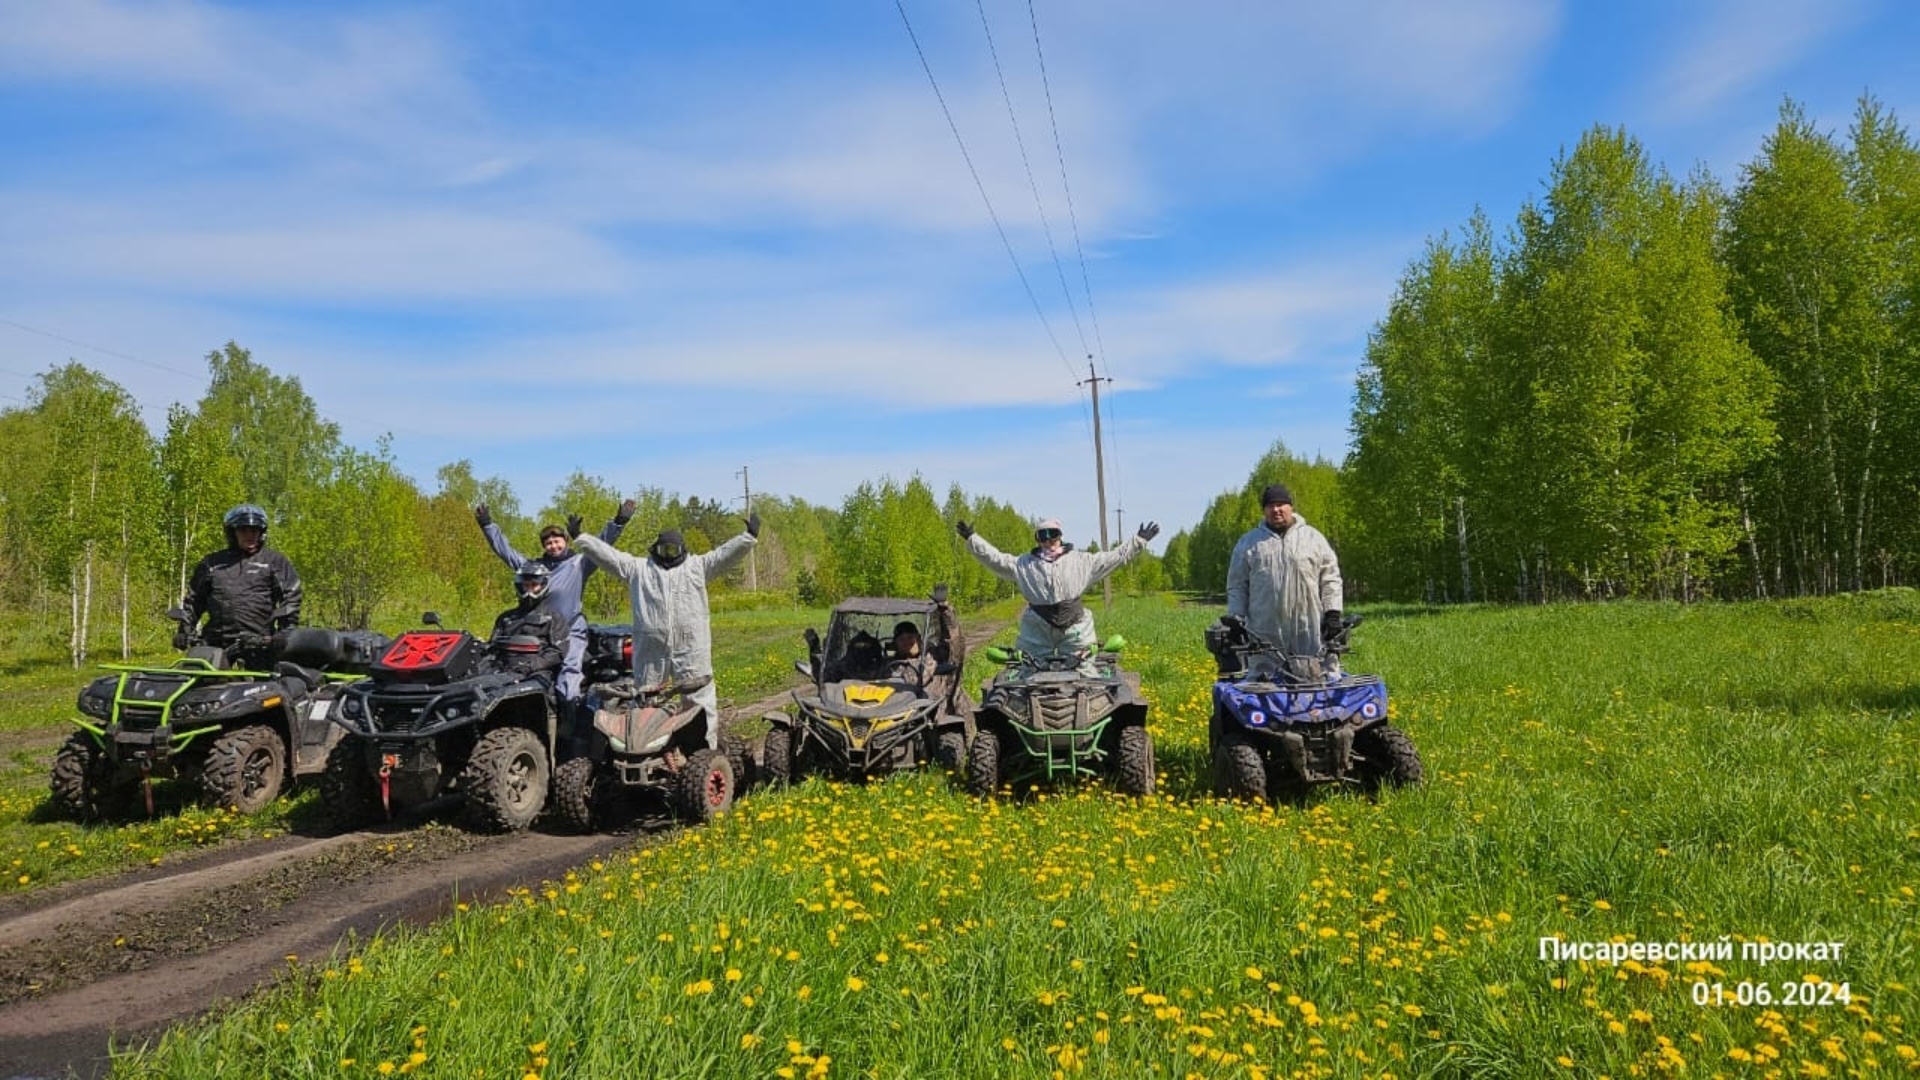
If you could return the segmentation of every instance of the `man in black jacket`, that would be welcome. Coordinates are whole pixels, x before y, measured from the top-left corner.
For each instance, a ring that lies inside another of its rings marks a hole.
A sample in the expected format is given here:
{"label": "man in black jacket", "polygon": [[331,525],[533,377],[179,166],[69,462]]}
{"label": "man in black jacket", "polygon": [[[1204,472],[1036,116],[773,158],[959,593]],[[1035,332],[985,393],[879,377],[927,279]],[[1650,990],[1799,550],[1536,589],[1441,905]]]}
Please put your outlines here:
{"label": "man in black jacket", "polygon": [[194,570],[182,605],[189,619],[175,638],[174,647],[184,649],[190,644],[191,629],[204,614],[208,619],[201,638],[208,644],[226,648],[231,665],[256,669],[266,663],[272,633],[299,624],[302,598],[300,578],[289,560],[279,551],[266,548],[267,514],[258,505],[244,504],[229,510],[222,520],[228,546],[203,558]]}
{"label": "man in black jacket", "polygon": [[544,673],[551,680],[557,677],[563,665],[570,638],[570,622],[543,604],[551,585],[551,571],[540,561],[527,560],[515,571],[515,583],[519,603],[497,616],[488,646],[494,670],[509,671],[522,675]]}

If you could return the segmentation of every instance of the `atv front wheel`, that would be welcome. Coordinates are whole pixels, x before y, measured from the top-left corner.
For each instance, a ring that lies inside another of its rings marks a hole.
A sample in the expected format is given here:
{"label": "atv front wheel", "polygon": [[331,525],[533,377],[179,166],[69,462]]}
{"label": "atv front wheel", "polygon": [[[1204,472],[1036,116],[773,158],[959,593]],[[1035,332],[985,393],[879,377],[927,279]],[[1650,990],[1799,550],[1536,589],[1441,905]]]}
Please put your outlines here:
{"label": "atv front wheel", "polygon": [[473,749],[459,782],[466,795],[466,819],[476,831],[497,832],[521,831],[530,826],[545,805],[550,778],[547,750],[533,732],[517,726],[500,726],[488,732]]}
{"label": "atv front wheel", "polygon": [[764,735],[761,772],[766,784],[772,786],[785,786],[795,779],[795,765],[793,749],[793,733],[785,727],[774,725]]}
{"label": "atv front wheel", "polygon": [[125,792],[116,790],[111,782],[111,765],[105,753],[89,735],[76,731],[61,747],[55,756],[51,773],[51,808],[56,814],[83,822],[91,822],[114,816],[124,807]]}
{"label": "atv front wheel", "polygon": [[369,769],[366,752],[357,740],[347,737],[330,749],[318,786],[320,805],[324,815],[334,830],[344,832],[364,827],[380,819],[383,813],[375,777]]}
{"label": "atv front wheel", "polygon": [[967,788],[969,793],[983,798],[993,796],[1001,785],[1001,752],[999,734],[989,727],[980,727],[976,731],[967,753]]}
{"label": "atv front wheel", "polygon": [[1385,722],[1357,733],[1354,738],[1353,751],[1358,760],[1357,771],[1364,788],[1371,794],[1383,786],[1400,787],[1419,785],[1424,779],[1423,765],[1411,738],[1403,732]]}
{"label": "atv front wheel", "polygon": [[1214,794],[1224,798],[1244,798],[1264,803],[1268,795],[1268,779],[1265,766],[1258,749],[1241,736],[1232,732],[1221,732],[1213,748],[1212,763]]}
{"label": "atv front wheel", "polygon": [[691,755],[679,775],[675,795],[676,808],[685,822],[703,825],[731,808],[734,798],[736,780],[730,759],[720,750],[700,750]]}
{"label": "atv front wheel", "polygon": [[1121,793],[1137,796],[1152,795],[1155,784],[1155,771],[1151,735],[1143,725],[1130,724],[1120,728],[1118,734],[1118,756],[1114,784]]}
{"label": "atv front wheel", "polygon": [[252,725],[227,732],[213,743],[200,775],[203,800],[207,805],[218,808],[231,807],[243,814],[253,814],[265,808],[282,792],[286,775],[286,745],[276,731],[265,725]]}
{"label": "atv front wheel", "polygon": [[555,772],[553,798],[556,813],[565,825],[578,832],[591,833],[595,827],[595,806],[600,787],[600,775],[595,763],[588,757],[575,757],[561,764]]}
{"label": "atv front wheel", "polygon": [[936,741],[934,753],[935,764],[940,768],[955,776],[961,776],[965,764],[966,744],[965,730],[953,729],[940,732]]}

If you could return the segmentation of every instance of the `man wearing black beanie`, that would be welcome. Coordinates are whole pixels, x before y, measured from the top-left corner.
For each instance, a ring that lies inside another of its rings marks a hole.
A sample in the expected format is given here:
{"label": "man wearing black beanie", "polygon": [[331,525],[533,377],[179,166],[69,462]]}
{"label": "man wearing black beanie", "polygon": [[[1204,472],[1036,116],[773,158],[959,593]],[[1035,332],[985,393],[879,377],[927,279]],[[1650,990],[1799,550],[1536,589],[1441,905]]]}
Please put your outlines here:
{"label": "man wearing black beanie", "polygon": [[1284,483],[1273,483],[1262,491],[1262,522],[1241,537],[1231,555],[1227,582],[1228,614],[1244,618],[1249,629],[1272,642],[1289,655],[1318,658],[1326,640],[1339,633],[1344,588],[1335,554],[1325,537],[1295,512],[1292,493]]}

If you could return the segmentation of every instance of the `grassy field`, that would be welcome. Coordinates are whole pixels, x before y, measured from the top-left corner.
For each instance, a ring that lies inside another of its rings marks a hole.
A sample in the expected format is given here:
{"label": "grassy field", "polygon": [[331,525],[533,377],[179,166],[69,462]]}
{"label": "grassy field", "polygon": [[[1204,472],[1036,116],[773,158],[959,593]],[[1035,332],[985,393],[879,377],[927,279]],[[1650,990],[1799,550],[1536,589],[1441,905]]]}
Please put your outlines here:
{"label": "grassy field", "polygon": [[[50,763],[55,749],[75,728],[70,724],[79,687],[100,672],[94,667],[79,672],[50,655],[35,662],[18,664],[0,695],[0,823],[0,895],[163,860],[169,854],[239,838],[266,837],[319,824],[315,797],[310,787],[252,817],[192,805],[194,793],[179,784],[164,783],[156,790],[156,820],[90,828],[51,818],[45,810]],[[824,627],[829,613],[822,608],[725,613],[715,616],[713,630],[717,686],[724,708],[754,701],[796,680],[791,663],[806,654],[800,631],[807,626]],[[176,654],[164,652],[134,657],[133,663],[169,663]]]}
{"label": "grassy field", "polygon": [[[550,886],[343,954],[215,1022],[180,1029],[122,1066],[126,1076],[788,1077],[1065,1076],[1867,1076],[1914,1071],[1920,855],[1920,599],[1901,591],[1810,603],[1371,611],[1350,666],[1388,677],[1395,718],[1421,746],[1430,783],[1374,801],[1343,794],[1273,808],[1207,798],[1204,737],[1210,667],[1198,639],[1213,610],[1131,601],[1102,616],[1102,630],[1126,633],[1154,706],[1163,793],[1137,802],[1087,788],[982,805],[923,775],[860,788],[811,783],[751,798],[715,827],[587,867]],[[1543,936],[1574,943],[1727,944],[1729,959],[1604,962],[1542,959]],[[1840,942],[1839,956],[1762,964],[1743,944]]]}

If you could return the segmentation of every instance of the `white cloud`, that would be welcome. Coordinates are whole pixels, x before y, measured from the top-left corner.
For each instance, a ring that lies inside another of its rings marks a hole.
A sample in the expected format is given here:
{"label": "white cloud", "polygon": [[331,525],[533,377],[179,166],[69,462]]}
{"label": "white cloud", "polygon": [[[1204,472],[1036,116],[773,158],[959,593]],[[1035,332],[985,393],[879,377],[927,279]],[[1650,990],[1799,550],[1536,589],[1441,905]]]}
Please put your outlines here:
{"label": "white cloud", "polygon": [[1693,18],[1680,17],[1674,36],[1678,39],[1657,73],[1650,78],[1644,112],[1662,122],[1679,123],[1711,117],[1732,98],[1757,87],[1820,48],[1823,41],[1857,21],[1865,13],[1862,0],[1719,0],[1711,4],[1682,10],[1695,13]]}
{"label": "white cloud", "polygon": [[95,0],[64,0],[56,5],[23,0],[0,5],[0,76],[52,78],[198,95],[218,108],[240,116],[286,122],[351,138],[370,131],[392,131],[396,118],[461,112],[472,104],[432,22],[417,15],[308,16],[235,11],[189,0],[145,4]]}

